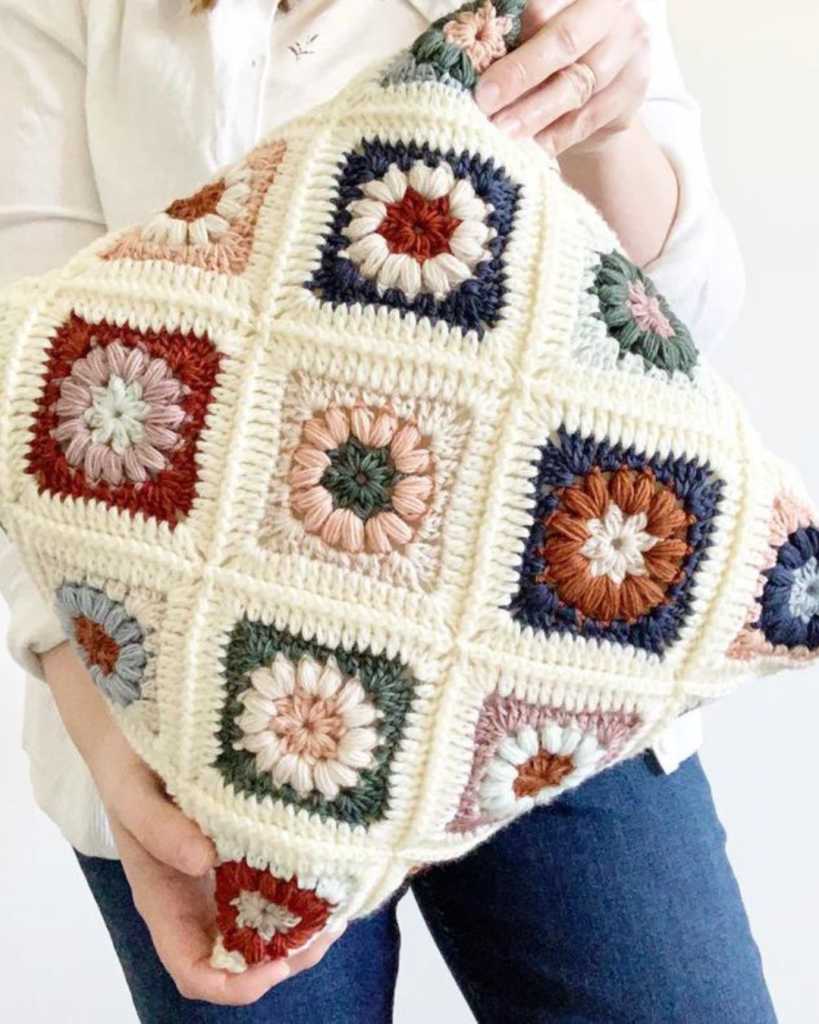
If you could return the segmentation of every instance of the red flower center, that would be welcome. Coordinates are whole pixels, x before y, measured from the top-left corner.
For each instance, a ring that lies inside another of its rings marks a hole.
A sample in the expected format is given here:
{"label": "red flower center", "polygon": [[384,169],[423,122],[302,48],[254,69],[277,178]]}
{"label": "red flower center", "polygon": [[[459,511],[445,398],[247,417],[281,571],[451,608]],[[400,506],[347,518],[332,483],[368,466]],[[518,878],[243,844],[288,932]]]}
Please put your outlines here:
{"label": "red flower center", "polygon": [[80,614],[74,619],[76,641],[85,652],[91,665],[97,666],[106,674],[110,674],[115,668],[119,658],[120,650],[119,645],[111,638],[100,624]]}
{"label": "red flower center", "polygon": [[225,181],[219,181],[205,186],[192,196],[174,201],[166,208],[167,215],[172,218],[190,223],[209,213],[214,213],[225,191]]}
{"label": "red flower center", "polygon": [[[334,906],[311,890],[301,889],[295,878],[288,880],[279,878],[268,872],[252,868],[244,861],[223,863],[216,870],[216,885],[217,923],[226,950],[240,952],[248,966],[287,956],[289,951],[301,947],[326,925]],[[267,937],[256,928],[241,924],[238,904],[248,899],[257,892],[264,902],[271,905],[268,909],[271,936]]]}
{"label": "red flower center", "polygon": [[557,786],[567,774],[573,771],[574,765],[570,757],[553,754],[547,751],[540,751],[518,768],[518,774],[513,784],[513,791],[519,799],[526,796],[534,797],[544,788]]}
{"label": "red flower center", "polygon": [[438,255],[449,252],[451,238],[461,221],[451,215],[448,195],[431,201],[426,199],[409,186],[400,202],[388,204],[386,216],[377,230],[387,241],[392,254],[409,254],[420,263]]}

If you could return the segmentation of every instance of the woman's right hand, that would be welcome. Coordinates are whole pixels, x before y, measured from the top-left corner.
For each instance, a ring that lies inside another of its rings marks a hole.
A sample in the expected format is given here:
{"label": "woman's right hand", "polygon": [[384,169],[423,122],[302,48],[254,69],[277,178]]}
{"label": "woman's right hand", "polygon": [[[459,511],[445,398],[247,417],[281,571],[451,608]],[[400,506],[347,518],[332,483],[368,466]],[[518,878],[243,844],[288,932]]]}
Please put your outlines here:
{"label": "woman's right hand", "polygon": [[173,803],[156,773],[132,750],[79,657],[66,643],[41,656],[45,675],[69,735],[88,766],[103,803],[137,909],[148,927],[158,955],[184,997],[228,1005],[243,1005],[254,1002],[282,980],[317,963],[341,932],[319,936],[305,951],[281,960],[255,966],[238,975],[211,967],[209,961],[216,933],[213,870],[217,857],[213,842]]}

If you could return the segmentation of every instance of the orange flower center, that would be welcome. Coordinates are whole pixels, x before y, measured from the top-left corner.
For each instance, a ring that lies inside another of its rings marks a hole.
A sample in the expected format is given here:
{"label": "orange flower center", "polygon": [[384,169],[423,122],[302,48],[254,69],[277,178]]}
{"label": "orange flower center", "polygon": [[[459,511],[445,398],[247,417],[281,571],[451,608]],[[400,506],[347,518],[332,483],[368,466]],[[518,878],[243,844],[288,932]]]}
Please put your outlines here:
{"label": "orange flower center", "polygon": [[420,263],[438,255],[449,252],[451,238],[461,221],[450,214],[449,197],[445,196],[434,200],[427,200],[409,186],[400,202],[388,204],[386,216],[377,230],[387,241],[392,254],[409,254]]}
{"label": "orange flower center", "polygon": [[570,757],[551,753],[547,751],[540,751],[518,768],[518,774],[513,784],[513,790],[517,798],[536,796],[543,788],[558,786],[565,776],[573,771],[574,765]]}
{"label": "orange flower center", "polygon": [[214,213],[225,191],[225,184],[223,180],[205,186],[192,196],[174,201],[164,210],[168,216],[174,219],[190,223],[210,213]]}
{"label": "orange flower center", "polygon": [[76,640],[85,652],[91,664],[100,668],[104,673],[109,674],[115,669],[120,653],[119,645],[111,638],[100,624],[80,614],[74,619]]}

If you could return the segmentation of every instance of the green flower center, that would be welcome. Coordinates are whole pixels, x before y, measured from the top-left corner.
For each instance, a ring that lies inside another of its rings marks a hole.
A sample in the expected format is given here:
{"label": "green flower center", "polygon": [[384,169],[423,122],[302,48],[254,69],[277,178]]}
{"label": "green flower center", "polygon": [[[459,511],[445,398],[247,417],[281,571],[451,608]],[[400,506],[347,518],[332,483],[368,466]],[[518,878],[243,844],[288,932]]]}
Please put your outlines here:
{"label": "green flower center", "polygon": [[353,437],[337,448],[327,452],[331,464],[325,471],[319,483],[331,494],[335,508],[350,509],[364,521],[382,511],[390,511],[392,491],[403,475],[394,468],[388,447],[370,447]]}

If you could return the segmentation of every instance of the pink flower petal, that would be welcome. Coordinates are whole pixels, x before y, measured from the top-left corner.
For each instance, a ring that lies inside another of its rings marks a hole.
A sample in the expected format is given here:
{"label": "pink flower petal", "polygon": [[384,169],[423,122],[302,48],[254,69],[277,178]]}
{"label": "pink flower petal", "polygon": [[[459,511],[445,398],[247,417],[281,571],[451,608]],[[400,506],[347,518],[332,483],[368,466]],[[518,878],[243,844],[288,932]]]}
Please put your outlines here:
{"label": "pink flower petal", "polygon": [[306,490],[293,493],[290,499],[290,506],[293,512],[304,516],[304,529],[310,533],[318,533],[327,518],[333,510],[332,496],[325,488],[317,486]]}
{"label": "pink flower petal", "polygon": [[323,472],[331,463],[331,461],[324,451],[314,448],[304,446],[298,448],[293,452],[292,459],[293,463],[301,467],[308,468],[319,468]]}
{"label": "pink flower petal", "polygon": [[390,443],[396,431],[398,420],[394,413],[389,409],[382,409],[379,412],[370,430],[369,439],[369,444],[373,447],[385,447]]}
{"label": "pink flower petal", "polygon": [[314,446],[322,450],[332,450],[337,447],[337,443],[330,428],[324,418],[314,418],[305,422],[303,426],[303,435]]}
{"label": "pink flower petal", "polygon": [[326,520],[322,528],[321,535],[324,542],[333,547],[353,553],[359,552],[363,548],[364,538],[364,527],[361,519],[351,509],[335,509]]}
{"label": "pink flower petal", "polygon": [[374,417],[373,412],[361,403],[357,403],[354,407],[351,414],[352,429],[354,434],[363,445],[370,445],[370,432],[372,428]]}
{"label": "pink flower petal", "polygon": [[324,418],[328,428],[335,442],[335,447],[343,444],[348,440],[350,428],[348,415],[344,410],[340,409],[336,406],[329,406],[324,415]]}
{"label": "pink flower petal", "polygon": [[388,553],[395,547],[408,543],[412,540],[413,533],[412,528],[393,512],[380,512],[368,519],[365,526],[365,535],[368,547],[376,553]]}
{"label": "pink flower petal", "polygon": [[427,449],[419,448],[401,455],[393,458],[393,463],[396,469],[400,472],[410,474],[420,474],[425,472],[430,466],[431,454]]}
{"label": "pink flower petal", "polygon": [[291,472],[288,481],[291,489],[297,490],[313,486],[319,483],[325,471],[325,467],[318,466],[310,467],[298,468]]}
{"label": "pink flower petal", "polygon": [[415,482],[427,478],[411,477],[398,483],[392,493],[392,504],[395,510],[402,518],[410,520],[417,519],[424,515],[427,510],[427,502],[424,497],[420,496]]}
{"label": "pink flower petal", "polygon": [[397,432],[392,440],[391,447],[391,454],[394,459],[416,448],[420,442],[421,436],[415,424],[411,422],[407,422]]}

